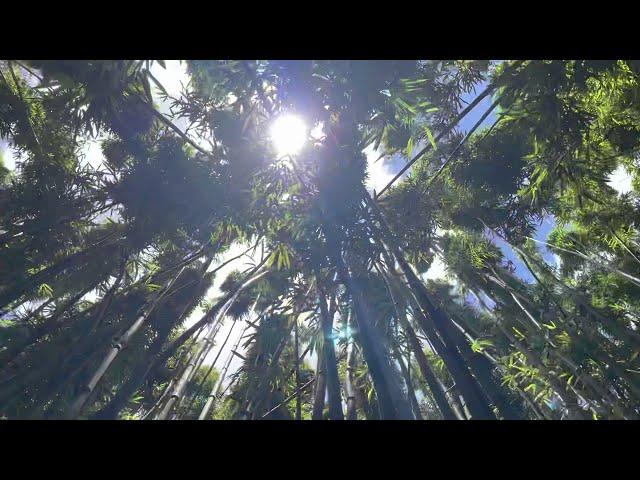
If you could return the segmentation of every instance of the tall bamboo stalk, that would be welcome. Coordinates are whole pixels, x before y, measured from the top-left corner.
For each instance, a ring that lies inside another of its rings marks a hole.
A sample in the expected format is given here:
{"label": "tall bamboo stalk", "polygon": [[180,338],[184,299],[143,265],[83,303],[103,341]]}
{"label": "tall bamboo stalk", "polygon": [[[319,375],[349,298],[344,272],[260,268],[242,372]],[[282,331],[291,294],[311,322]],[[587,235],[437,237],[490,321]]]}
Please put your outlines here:
{"label": "tall bamboo stalk", "polygon": [[[410,289],[421,309],[415,313],[421,327],[445,362],[446,365],[461,391],[473,418],[478,419],[494,419],[495,415],[489,406],[487,399],[477,381],[472,375],[457,349],[452,336],[454,328],[447,316],[432,302],[430,294],[422,282],[413,271],[402,254],[381,211],[366,191],[362,188],[364,199],[378,223],[384,236],[384,243],[390,248],[408,283]],[[440,338],[436,338],[435,331]]]}
{"label": "tall bamboo stalk", "polygon": [[419,405],[410,375],[410,372],[405,364],[404,359],[400,350],[396,342],[392,341],[391,343],[398,363],[403,377],[405,381],[405,384],[415,419],[419,420],[423,420]]}
{"label": "tall bamboo stalk", "polygon": [[163,407],[155,418],[155,420],[166,420],[169,416],[175,406],[182,400],[182,396],[187,385],[210,351],[214,344],[215,337],[220,330],[223,319],[219,318],[205,339],[203,343],[196,353],[192,354],[186,366],[174,386]]}
{"label": "tall bamboo stalk", "polygon": [[325,362],[325,355],[318,355],[316,366],[315,376],[316,380],[315,384],[314,397],[312,411],[312,420],[322,420],[325,403],[326,389],[326,376],[324,364]]}
{"label": "tall bamboo stalk", "polygon": [[238,349],[241,341],[245,333],[251,324],[247,322],[247,324],[239,336],[235,344],[232,348],[227,358],[216,383],[209,394],[205,403],[199,415],[198,420],[205,420],[209,413],[217,396],[222,384],[224,381],[234,355],[234,351]]}
{"label": "tall bamboo stalk", "polygon": [[149,306],[123,334],[113,345],[93,375],[73,402],[67,414],[68,418],[74,419],[81,414],[86,403],[97,385],[111,365],[117,356],[128,344],[130,340],[140,329],[154,311],[159,303],[169,291],[186,268],[186,264],[180,270],[155,297]]}
{"label": "tall bamboo stalk", "polygon": [[[347,353],[347,366],[345,380],[345,384],[347,409],[346,418],[348,420],[357,420],[357,407],[356,396],[355,375],[355,371],[357,367],[353,335],[351,333],[348,338]],[[353,330],[352,325],[352,312],[350,308],[347,318],[347,331],[350,332]]]}
{"label": "tall bamboo stalk", "polygon": [[394,308],[397,317],[400,321],[405,332],[409,343],[418,363],[421,373],[429,388],[436,404],[442,415],[445,420],[453,420],[457,419],[446,398],[443,385],[437,378],[430,365],[428,360],[425,355],[421,345],[413,329],[407,319],[405,311],[405,305],[401,303],[390,284],[389,278],[383,269],[379,269]]}
{"label": "tall bamboo stalk", "polygon": [[333,319],[327,308],[326,298],[323,289],[320,285],[320,280],[318,272],[316,272],[316,281],[318,298],[321,314],[321,323],[323,335],[323,354],[325,358],[325,364],[329,405],[329,418],[332,420],[343,420],[342,404],[340,392],[340,384],[335,351],[333,335]]}
{"label": "tall bamboo stalk", "polygon": [[[207,339],[208,343],[197,354],[198,359],[194,362],[190,362],[187,368],[176,385],[173,392],[169,398],[166,404],[156,419],[166,419],[169,413],[177,402],[181,400],[183,392],[188,382],[204,360],[213,346],[213,336]],[[222,320],[239,295],[242,290],[253,281],[248,281],[241,285],[216,315],[214,322],[218,325],[222,325]],[[230,336],[232,330],[236,323],[234,322],[208,373],[210,373],[222,350],[226,344]],[[255,281],[255,278],[251,280]]]}
{"label": "tall bamboo stalk", "polygon": [[387,355],[383,348],[382,337],[370,320],[373,316],[361,289],[351,276],[342,256],[336,233],[331,225],[325,224],[325,234],[328,249],[341,281],[346,287],[350,295],[356,315],[356,323],[358,327],[359,339],[363,349],[363,353],[378,395],[382,416],[386,419],[409,419],[413,417],[409,403],[400,386],[399,374],[390,363]]}
{"label": "tall bamboo stalk", "polygon": [[297,393],[296,396],[296,402],[295,419],[299,421],[302,419],[301,404],[300,374],[299,346],[299,334],[298,319],[294,317],[294,344],[295,366],[294,364],[295,372],[295,388]]}

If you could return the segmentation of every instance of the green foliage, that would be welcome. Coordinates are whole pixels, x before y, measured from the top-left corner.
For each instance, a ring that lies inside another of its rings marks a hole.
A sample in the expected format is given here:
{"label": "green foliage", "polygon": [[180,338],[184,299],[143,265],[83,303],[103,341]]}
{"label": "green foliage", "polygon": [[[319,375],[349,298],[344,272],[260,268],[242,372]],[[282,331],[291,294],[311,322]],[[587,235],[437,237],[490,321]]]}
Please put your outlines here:
{"label": "green foliage", "polygon": [[[218,364],[206,379],[206,364],[196,368],[179,394],[172,391],[190,361],[206,351],[195,322],[250,322],[237,347],[241,368],[224,374],[232,384],[215,403],[209,418],[294,418],[299,397],[304,420],[311,417],[315,398],[312,387],[295,397],[296,386],[316,378],[299,356],[305,347],[317,357],[330,340],[319,324],[320,300],[336,315],[333,330],[341,389],[347,380],[346,346],[353,341],[356,357],[357,418],[377,418],[386,407],[380,381],[397,393],[402,380],[391,355],[391,345],[406,351],[408,324],[418,333],[428,364],[451,398],[463,391],[461,378],[478,385],[503,417],[511,404],[526,418],[639,418],[640,232],[638,153],[640,149],[640,67],[637,61],[549,60],[502,62],[451,60],[403,61],[186,61],[187,83],[175,99],[153,73],[164,61],[0,61],[0,135],[16,153],[16,169],[11,173],[0,160],[0,414],[8,418],[111,417],[131,420],[161,410],[166,398],[181,397],[171,414],[181,418],[197,418],[223,370]],[[407,175],[377,200],[391,233],[372,214],[361,196],[372,169],[363,151],[370,146],[382,160],[409,161],[421,152]],[[283,113],[296,113],[311,128],[322,122],[324,135],[290,158],[279,158],[270,138],[271,122]],[[466,137],[453,122],[480,84],[487,84],[486,97],[499,104],[491,126]],[[447,280],[425,282],[429,298],[397,272],[401,256],[422,275],[438,260],[445,264]],[[420,394],[423,416],[440,419],[441,412],[419,366],[410,361],[407,376]],[[244,256],[218,286],[212,272],[239,245],[259,242],[247,267]],[[621,194],[609,183],[612,173],[627,172],[631,190]],[[449,353],[426,347],[449,335],[459,338]],[[556,223],[547,238],[539,238],[538,226],[544,220]],[[453,357],[472,373],[467,379],[449,363]],[[294,318],[299,323],[299,351],[292,347]],[[99,146],[100,162],[88,162],[86,153]],[[115,347],[117,353],[106,369],[99,368]],[[419,313],[430,302],[434,308],[424,320]],[[261,278],[247,282],[257,265]],[[72,411],[88,389],[79,411]]]}

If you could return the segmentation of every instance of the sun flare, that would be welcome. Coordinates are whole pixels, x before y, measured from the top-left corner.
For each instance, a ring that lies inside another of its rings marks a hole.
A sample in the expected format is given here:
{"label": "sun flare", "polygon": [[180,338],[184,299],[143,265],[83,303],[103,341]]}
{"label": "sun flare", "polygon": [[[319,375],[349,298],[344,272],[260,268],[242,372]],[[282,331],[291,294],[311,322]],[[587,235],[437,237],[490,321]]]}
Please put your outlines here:
{"label": "sun flare", "polygon": [[272,140],[279,156],[293,155],[299,152],[302,148],[307,140],[309,134],[307,126],[302,119],[292,114],[286,114],[277,118],[273,124],[270,131]]}

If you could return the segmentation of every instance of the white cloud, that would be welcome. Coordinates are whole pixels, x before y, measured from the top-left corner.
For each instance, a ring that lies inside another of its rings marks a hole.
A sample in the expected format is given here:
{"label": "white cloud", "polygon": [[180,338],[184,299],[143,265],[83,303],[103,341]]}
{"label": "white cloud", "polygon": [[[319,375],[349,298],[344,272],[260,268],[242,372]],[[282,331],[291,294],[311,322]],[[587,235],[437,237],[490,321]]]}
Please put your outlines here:
{"label": "white cloud", "polygon": [[372,143],[363,151],[367,157],[368,171],[368,177],[366,187],[370,190],[374,190],[378,192],[392,179],[395,174],[396,173],[389,170],[389,163],[384,161],[383,159],[378,160],[380,156],[380,152],[374,149]]}
{"label": "white cloud", "polygon": [[156,79],[160,82],[170,96],[177,98],[181,98],[182,86],[186,87],[188,82],[187,66],[185,61],[175,60],[166,60],[165,63],[166,69],[156,62],[155,62],[151,68],[151,72]]}
{"label": "white cloud", "polygon": [[80,158],[81,156],[81,165],[89,164],[95,169],[99,169],[102,165],[105,158],[102,151],[101,144],[105,137],[99,137],[94,139],[88,139],[84,144],[81,149]]}
{"label": "white cloud", "polygon": [[619,165],[614,172],[611,173],[607,182],[609,186],[613,188],[621,195],[632,191],[633,189],[632,183],[633,177],[623,165]]}
{"label": "white cloud", "polygon": [[559,268],[563,267],[562,266],[562,260],[560,256],[554,253],[553,255],[554,261],[554,267]]}
{"label": "white cloud", "polygon": [[428,271],[422,276],[425,280],[429,279],[433,280],[444,279],[446,278],[446,267],[444,263],[440,254],[436,253]]}
{"label": "white cloud", "polygon": [[[156,62],[152,65],[151,72],[153,75],[164,88],[169,95],[176,99],[181,99],[185,97],[182,94],[185,89],[188,90],[189,78],[186,61],[174,60],[165,60],[165,69]],[[159,111],[173,122],[173,124],[186,133],[190,120],[186,117],[173,117],[170,110],[172,99],[162,100],[159,95],[160,90],[152,84],[152,93],[154,101]],[[207,151],[210,147],[206,139],[189,132],[189,137],[199,146]]]}

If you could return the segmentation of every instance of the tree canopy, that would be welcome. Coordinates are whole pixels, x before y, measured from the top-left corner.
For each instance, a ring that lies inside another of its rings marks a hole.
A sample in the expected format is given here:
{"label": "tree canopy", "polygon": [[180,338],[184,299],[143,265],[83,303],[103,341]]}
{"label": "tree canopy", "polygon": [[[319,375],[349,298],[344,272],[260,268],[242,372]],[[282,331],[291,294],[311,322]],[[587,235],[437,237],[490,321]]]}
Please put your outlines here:
{"label": "tree canopy", "polygon": [[[0,139],[9,144],[15,170],[0,156],[0,416],[9,419],[448,419],[638,419],[640,409],[640,61],[533,60],[529,61],[428,60],[414,61],[182,61],[186,72],[180,93],[170,92],[158,77],[166,62],[146,60],[101,61],[0,60]],[[392,172],[387,183],[373,190],[376,161]],[[89,149],[99,149],[98,162],[86,160]],[[276,133],[273,125],[284,117],[290,121]],[[279,145],[295,144],[296,148],[285,153]]]}

